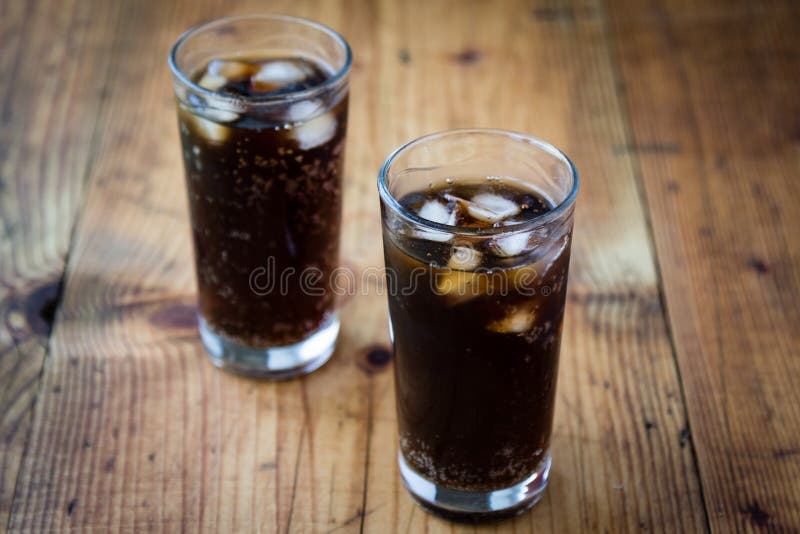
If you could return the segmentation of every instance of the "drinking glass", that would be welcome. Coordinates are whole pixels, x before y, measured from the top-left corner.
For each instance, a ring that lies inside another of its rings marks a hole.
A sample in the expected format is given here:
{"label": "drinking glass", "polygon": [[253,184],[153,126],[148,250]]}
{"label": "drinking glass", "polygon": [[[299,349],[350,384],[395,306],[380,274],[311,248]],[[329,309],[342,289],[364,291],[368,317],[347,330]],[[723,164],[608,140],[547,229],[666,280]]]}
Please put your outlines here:
{"label": "drinking glass", "polygon": [[[286,378],[312,371],[322,365],[333,352],[340,327],[330,280],[338,262],[341,215],[341,192],[351,50],[342,35],[313,21],[281,15],[249,15],[220,19],[192,28],[180,37],[169,52],[169,63],[173,76],[188,195],[198,289],[200,337],[214,365],[240,373],[269,378]],[[229,78],[236,69],[257,69],[237,86]],[[321,78],[312,84],[290,77],[304,69]],[[250,93],[246,89],[258,83],[267,89]]]}
{"label": "drinking glass", "polygon": [[[578,175],[571,161],[554,146],[529,136],[501,130],[471,129],[436,133],[412,141],[393,152],[383,165],[378,178],[387,279],[399,435],[399,469],[409,493],[423,506],[445,516],[476,518],[503,516],[521,512],[538,502],[547,485],[551,466],[550,443],[570,252],[574,205],[578,189]],[[459,185],[484,182],[504,187],[524,198],[534,195],[549,207],[543,214],[482,227],[468,227],[427,219],[408,207],[407,199],[449,191],[440,198],[470,206],[469,201],[458,197]]]}

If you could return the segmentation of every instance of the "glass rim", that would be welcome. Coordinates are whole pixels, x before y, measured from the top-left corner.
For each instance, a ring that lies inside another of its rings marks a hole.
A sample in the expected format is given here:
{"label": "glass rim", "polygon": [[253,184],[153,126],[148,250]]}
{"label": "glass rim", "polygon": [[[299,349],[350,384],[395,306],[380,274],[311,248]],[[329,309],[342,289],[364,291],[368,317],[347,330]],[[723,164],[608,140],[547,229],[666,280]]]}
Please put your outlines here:
{"label": "glass rim", "polygon": [[[278,104],[312,98],[339,84],[347,77],[352,65],[352,51],[347,41],[340,33],[325,25],[309,19],[283,14],[257,13],[224,17],[201,23],[191,27],[181,34],[172,46],[168,55],[168,63],[173,75],[183,84],[206,97],[231,103],[258,105]],[[331,37],[343,47],[345,54],[345,63],[334,74],[318,85],[305,89],[281,94],[254,96],[242,96],[226,95],[203,87],[191,80],[177,65],[176,56],[180,48],[185,42],[198,33],[226,24],[246,20],[274,20],[296,23],[310,27],[320,31]]]}
{"label": "glass rim", "polygon": [[[378,176],[378,188],[381,200],[405,221],[421,227],[459,235],[489,236],[527,230],[541,226],[563,215],[575,202],[579,188],[579,176],[576,168],[568,156],[553,145],[536,137],[509,130],[490,128],[463,128],[435,132],[413,139],[394,150],[383,163]],[[568,195],[550,211],[507,226],[495,227],[463,227],[439,223],[425,219],[403,206],[389,190],[387,182],[389,169],[397,156],[416,145],[452,135],[472,133],[485,134],[511,138],[529,143],[535,148],[548,153],[566,164],[572,178],[572,184]]]}

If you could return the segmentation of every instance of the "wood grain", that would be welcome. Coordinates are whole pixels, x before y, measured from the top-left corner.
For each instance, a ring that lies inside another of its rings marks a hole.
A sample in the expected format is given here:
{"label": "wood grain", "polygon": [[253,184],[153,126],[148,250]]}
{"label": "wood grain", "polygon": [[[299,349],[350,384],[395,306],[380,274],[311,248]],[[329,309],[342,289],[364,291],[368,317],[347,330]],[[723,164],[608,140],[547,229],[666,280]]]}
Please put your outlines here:
{"label": "wood grain", "polygon": [[23,1],[12,0],[0,3],[0,525],[5,528],[27,439],[49,335],[60,296],[64,268],[72,230],[82,202],[85,177],[92,160],[95,135],[99,128],[106,71],[111,54],[107,46],[115,29],[116,9],[112,2],[95,7],[83,2]]}
{"label": "wood grain", "polygon": [[[642,530],[700,532],[706,527],[691,450],[683,436],[686,423],[677,375],[659,299],[655,268],[630,157],[617,149],[628,144],[611,63],[605,18],[595,4],[560,7],[501,4],[424,3],[411,10],[399,3],[381,2],[380,23],[384,46],[380,77],[391,79],[381,122],[400,132],[393,143],[431,131],[464,126],[493,126],[534,133],[555,143],[572,156],[583,178],[577,212],[568,308],[562,352],[553,446],[554,474],[548,493],[532,512],[507,523],[481,528],[488,531],[615,532]],[[396,467],[394,401],[391,376],[376,377],[373,398],[374,423],[371,444],[365,532],[426,532],[473,531],[429,516],[411,503],[402,486]]]}
{"label": "wood grain", "polygon": [[795,532],[800,529],[800,414],[798,407],[800,319],[800,245],[796,234],[800,223],[800,187],[797,180],[800,157],[800,41],[797,30],[800,12],[798,2],[778,2],[762,5],[746,2],[690,2],[668,1],[628,2],[610,1],[632,132],[651,216],[669,311],[711,525],[718,532],[753,531]]}
{"label": "wood grain", "polygon": [[[342,347],[331,363],[307,380],[270,384],[240,379],[214,369],[202,353],[194,323],[194,288],[184,187],[166,53],[175,38],[189,25],[227,13],[255,11],[256,5],[221,6],[215,3],[186,3],[162,10],[157,2],[126,2],[121,9],[125,25],[114,38],[115,60],[110,71],[109,103],[112,108],[90,177],[90,190],[69,262],[68,280],[44,375],[42,400],[37,405],[31,446],[22,469],[10,531],[111,530],[193,530],[233,532],[321,531],[342,526],[359,528],[364,497],[367,373],[359,364],[364,344],[385,341],[385,323],[366,300],[345,305]],[[346,30],[341,4],[316,5],[289,3],[274,9],[309,16]],[[358,221],[361,205],[347,204],[346,219]],[[356,129],[349,139],[368,146],[367,132]],[[351,239],[345,246],[345,257],[357,258],[351,248],[362,245]],[[362,75],[355,71],[352,85],[358,87]],[[358,175],[365,177],[374,171],[361,168]],[[358,43],[358,28],[350,38]]]}
{"label": "wood grain", "polygon": [[[85,531],[328,532],[614,532],[795,531],[800,529],[797,324],[800,319],[798,253],[800,132],[798,5],[788,0],[761,5],[739,0],[410,1],[320,0],[158,2],[154,0],[92,1],[11,0],[0,4],[0,385],[0,524],[15,532]],[[582,175],[556,412],[553,480],[543,500],[529,515],[481,528],[444,522],[418,509],[404,491],[396,466],[396,421],[391,367],[382,358],[388,348],[386,298],[374,276],[342,303],[343,329],[339,349],[326,367],[303,379],[271,384],[238,378],[212,368],[196,337],[193,273],[182,166],[166,54],[175,37],[194,23],[226,15],[265,10],[314,18],[341,31],[354,48],[344,199],[343,260],[356,273],[383,265],[375,175],[385,156],[400,143],[431,131],[467,126],[491,126],[533,133],[558,145],[572,157]]]}
{"label": "wood grain", "polygon": [[[416,510],[404,492],[395,469],[396,439],[391,374],[364,359],[370,350],[387,346],[384,296],[373,292],[345,302],[343,342],[332,363],[306,379],[278,384],[261,384],[219,373],[204,360],[193,325],[192,273],[178,151],[171,100],[163,53],[180,30],[201,18],[219,15],[217,6],[194,3],[165,13],[141,2],[125,4],[121,17],[127,23],[115,38],[116,60],[111,68],[110,114],[91,175],[91,187],[69,263],[67,285],[38,404],[30,449],[21,474],[11,531],[83,529],[245,531],[280,531],[456,529]],[[568,25],[519,5],[490,18],[495,6],[475,6],[457,16],[455,30],[422,43],[407,39],[421,19],[433,22],[458,11],[453,4],[386,4],[361,4],[345,19],[342,5],[293,5],[289,11],[312,16],[343,30],[359,56],[353,72],[353,104],[345,204],[344,256],[357,269],[380,265],[379,225],[373,177],[382,159],[398,142],[431,130],[474,124],[534,131],[566,148],[588,172],[580,213],[593,224],[578,223],[572,291],[559,398],[554,483],[546,499],[534,513],[496,528],[526,531],[541,523],[555,530],[618,530],[659,527],[695,531],[703,529],[702,507],[689,448],[681,447],[684,412],[657,291],[655,272],[629,159],[615,155],[614,146],[626,144],[610,69],[604,20],[587,7]],[[590,83],[575,85],[580,75]]]}

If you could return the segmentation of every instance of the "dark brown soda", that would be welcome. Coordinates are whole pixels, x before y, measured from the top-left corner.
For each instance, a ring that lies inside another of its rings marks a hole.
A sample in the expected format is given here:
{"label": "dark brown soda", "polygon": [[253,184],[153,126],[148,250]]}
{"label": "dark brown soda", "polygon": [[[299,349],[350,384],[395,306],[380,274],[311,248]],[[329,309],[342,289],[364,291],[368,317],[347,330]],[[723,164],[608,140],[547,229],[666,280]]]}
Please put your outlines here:
{"label": "dark brown soda", "polygon": [[[336,129],[306,143],[301,130],[320,117],[310,118],[307,124],[276,119],[253,111],[219,116],[179,103],[179,119],[189,198],[201,316],[215,332],[250,347],[281,346],[299,342],[324,324],[333,311],[335,302],[327,281],[338,263],[342,171],[347,112],[347,94],[335,102],[326,102],[322,96],[314,103],[324,111],[322,120]],[[287,61],[307,72],[307,78],[287,84],[256,84],[248,77],[235,77],[213,90],[221,94],[246,97],[272,93],[286,94],[315,87],[330,77],[330,70],[307,59],[255,58],[234,60],[252,67],[251,74],[267,62]],[[307,268],[318,269],[319,276],[311,291],[301,285],[300,274]],[[201,85],[207,69],[202,69],[193,78]]]}
{"label": "dark brown soda", "polygon": [[[390,230],[384,230],[386,264],[392,274],[389,304],[394,341],[397,405],[401,451],[408,463],[421,474],[443,487],[485,492],[514,485],[535,471],[546,455],[550,441],[569,259],[569,230],[553,242],[546,241],[511,258],[498,255],[491,239],[468,243],[431,241],[400,236]],[[512,200],[522,209],[509,220],[493,224],[472,218],[461,209],[456,220],[457,225],[476,227],[499,226],[529,219],[552,210],[552,204],[536,192],[502,180],[457,184],[406,195],[399,202],[415,213],[427,201],[438,200],[446,204],[488,193]],[[466,272],[445,267],[455,247],[470,246],[480,257]],[[466,289],[465,295],[451,289]]]}

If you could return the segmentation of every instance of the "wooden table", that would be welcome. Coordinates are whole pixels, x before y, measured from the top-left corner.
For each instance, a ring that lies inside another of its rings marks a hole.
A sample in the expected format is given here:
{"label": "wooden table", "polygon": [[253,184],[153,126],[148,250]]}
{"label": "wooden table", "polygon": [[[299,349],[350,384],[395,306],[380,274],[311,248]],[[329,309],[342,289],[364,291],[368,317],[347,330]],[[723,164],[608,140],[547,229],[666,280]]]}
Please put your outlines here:
{"label": "wooden table", "polygon": [[529,132],[553,142],[571,155],[582,175],[556,413],[553,480],[543,501],[529,514],[484,529],[505,532],[667,532],[800,531],[800,4],[794,0],[759,3],[748,0],[467,1],[307,1],[3,0],[0,7],[0,523],[15,531],[432,532],[463,530],[420,511],[404,492],[396,467],[396,428],[391,367],[367,356],[388,346],[385,297],[370,290],[343,303],[342,341],[332,361],[310,377],[282,383],[253,382],[218,371],[205,359],[196,333],[193,274],[182,170],[166,52],[181,30],[209,18],[268,9],[315,18],[343,32],[355,51],[345,186],[344,261],[355,270],[382,264],[375,174],[384,157],[401,142],[428,132],[464,126],[490,126]]}

